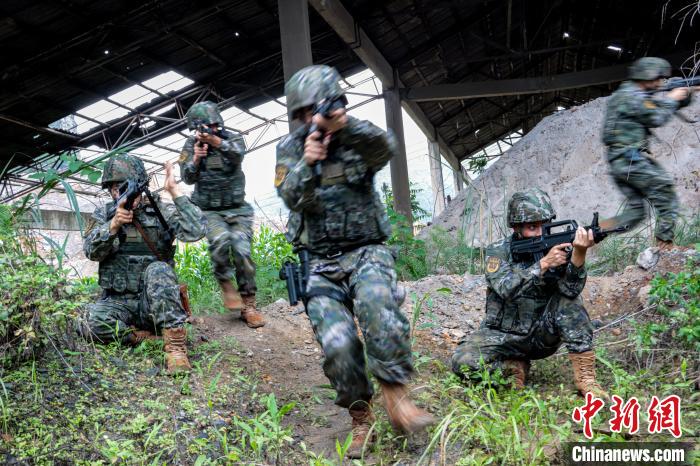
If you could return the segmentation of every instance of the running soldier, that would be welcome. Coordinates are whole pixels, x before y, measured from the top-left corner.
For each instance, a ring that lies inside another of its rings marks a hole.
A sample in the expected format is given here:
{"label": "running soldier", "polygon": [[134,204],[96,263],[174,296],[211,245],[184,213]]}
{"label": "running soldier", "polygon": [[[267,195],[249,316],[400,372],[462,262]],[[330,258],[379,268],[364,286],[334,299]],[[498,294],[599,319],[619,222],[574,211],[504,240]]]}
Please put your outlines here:
{"label": "running soldier", "polygon": [[[253,229],[253,208],[245,200],[245,176],[242,170],[242,162],[245,149],[243,138],[238,134],[224,130],[224,122],[216,104],[212,102],[204,101],[193,105],[186,114],[188,129],[197,131],[185,141],[179,161],[182,178],[186,184],[195,184],[191,200],[203,210],[208,220],[207,239],[215,276],[221,287],[225,307],[230,310],[241,310],[241,317],[251,329],[265,325],[263,316],[257,311],[255,295],[257,290],[255,279],[256,268],[251,256]],[[237,290],[231,281],[235,274],[237,285]]]}
{"label": "running soldier", "polygon": [[[399,309],[400,301],[392,252],[384,243],[390,232],[384,207],[373,185],[375,175],[397,152],[395,139],[368,121],[362,121],[347,115],[344,106],[346,99],[339,84],[340,76],[334,68],[320,65],[304,68],[293,75],[284,87],[291,116],[303,125],[278,143],[275,182],[278,192],[291,212],[288,237],[297,249],[304,249],[310,253],[309,276],[306,292],[306,311],[325,356],[323,367],[337,394],[336,404],[350,411],[353,439],[348,453],[349,457],[360,457],[364,446],[374,441],[367,436],[374,419],[371,409],[373,389],[367,370],[376,377],[382,388],[385,408],[394,427],[406,431],[421,430],[434,421],[430,414],[416,407],[410,399],[407,384],[413,371],[408,321]],[[340,103],[328,118],[314,112],[315,105],[323,103]],[[360,340],[354,318],[358,320],[365,344]],[[312,123],[318,128],[309,134]]]}

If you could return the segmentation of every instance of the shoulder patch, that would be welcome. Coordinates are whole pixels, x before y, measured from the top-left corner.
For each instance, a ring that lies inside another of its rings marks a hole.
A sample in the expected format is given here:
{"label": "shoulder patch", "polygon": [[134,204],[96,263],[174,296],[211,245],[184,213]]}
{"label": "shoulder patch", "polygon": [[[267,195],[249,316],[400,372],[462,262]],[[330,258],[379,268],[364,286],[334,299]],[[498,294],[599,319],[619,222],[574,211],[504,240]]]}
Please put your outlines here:
{"label": "shoulder patch", "polygon": [[184,149],[182,152],[181,150],[180,156],[178,160],[178,163],[184,163],[187,159],[187,153]]}
{"label": "shoulder patch", "polygon": [[645,100],[644,102],[644,106],[647,110],[648,109],[652,110],[657,108],[654,102],[650,100]]}
{"label": "shoulder patch", "polygon": [[286,176],[288,170],[285,164],[278,164],[275,169],[275,178],[274,183],[275,187],[279,187],[282,183],[284,179]]}
{"label": "shoulder patch", "polygon": [[488,256],[486,260],[486,269],[487,273],[495,273],[500,267],[500,258],[499,258],[495,256]]}

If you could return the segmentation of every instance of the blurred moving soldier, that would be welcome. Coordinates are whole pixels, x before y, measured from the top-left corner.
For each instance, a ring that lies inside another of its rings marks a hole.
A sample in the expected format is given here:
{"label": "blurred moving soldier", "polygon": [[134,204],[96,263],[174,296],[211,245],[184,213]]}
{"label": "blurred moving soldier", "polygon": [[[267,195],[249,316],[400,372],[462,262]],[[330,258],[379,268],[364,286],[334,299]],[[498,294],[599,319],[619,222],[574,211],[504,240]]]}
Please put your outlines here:
{"label": "blurred moving soldier", "polygon": [[[251,328],[261,327],[265,324],[263,316],[256,309],[256,287],[255,276],[256,268],[251,256],[251,249],[253,230],[253,208],[245,200],[245,176],[242,170],[242,162],[245,149],[243,138],[238,134],[223,130],[224,122],[215,102],[204,101],[193,105],[186,114],[189,130],[196,130],[195,135],[188,138],[182,150],[179,161],[182,179],[188,184],[195,184],[191,201],[203,210],[208,220],[207,236],[214,274],[222,290],[224,305],[228,310],[241,310],[241,318]],[[231,282],[235,272],[238,289]]]}
{"label": "blurred moving soldier", "polygon": [[[566,243],[556,246],[539,261],[516,262],[513,258],[510,245],[512,240],[542,236],[542,225],[556,217],[548,194],[536,187],[523,192],[514,193],[508,205],[508,223],[514,232],[512,236],[490,245],[486,250],[487,260],[485,277],[487,284],[486,313],[479,329],[458,346],[452,360],[452,367],[455,374],[477,377],[485,364],[487,370],[499,368],[513,377],[515,388],[524,388],[531,360],[542,359],[554,354],[562,343],[567,347],[573,368],[575,386],[583,394],[590,392],[599,397],[608,398],[607,394],[595,380],[595,355],[593,349],[593,328],[580,296],[586,281],[585,257],[588,248],[594,245],[593,232],[580,226],[572,244]],[[570,261],[566,250],[569,246],[573,248]]]}
{"label": "blurred moving soldier", "polygon": [[[374,176],[397,152],[396,143],[391,136],[371,123],[346,115],[344,94],[339,84],[341,77],[334,68],[320,65],[304,68],[293,75],[285,85],[287,105],[292,117],[304,124],[278,143],[275,182],[278,192],[291,212],[288,237],[297,250],[307,250],[310,256],[306,294],[306,311],[325,356],[323,367],[337,394],[335,403],[350,410],[353,439],[348,455],[359,458],[364,445],[373,442],[367,435],[374,420],[371,408],[373,389],[367,370],[375,376],[381,386],[386,410],[394,427],[406,431],[416,431],[434,422],[430,413],[416,407],[410,399],[407,384],[413,371],[408,321],[399,309],[400,301],[392,252],[383,244],[391,232],[384,206],[373,186]],[[315,113],[319,107],[334,102],[340,103],[330,114]],[[365,342],[363,348],[354,319],[358,320]]]}
{"label": "blurred moving soldier", "polygon": [[[162,202],[156,193],[152,197],[158,205],[154,206],[139,194],[131,206],[126,206],[127,199],[122,200],[118,206],[114,205],[119,197],[119,189],[128,179],[142,185],[148,178],[142,160],[128,154],[118,154],[107,160],[102,178],[102,188],[108,189],[113,201],[95,211],[84,238],[84,252],[90,260],[99,261],[99,284],[103,290],[102,299],[88,308],[88,324],[91,336],[100,342],[118,341],[128,345],[136,345],[159,334],[163,335],[168,373],[190,369],[186,347],[186,331],[184,326],[187,316],[181,300],[178,282],[174,271],[175,239],[190,242],[200,240],[205,235],[206,219],[198,207],[179,191],[170,162],[166,166],[165,189],[173,199],[174,204]],[[160,221],[156,208],[160,211],[169,228]]]}
{"label": "blurred moving soldier", "polygon": [[669,249],[673,246],[674,230],[678,214],[678,201],[672,178],[651,156],[649,144],[650,129],[664,125],[680,107],[689,103],[690,95],[687,88],[675,88],[662,97],[653,93],[663,85],[663,79],[671,76],[671,66],[665,59],[654,57],[643,57],[634,62],[629,69],[629,80],[622,83],[609,99],[603,131],[603,141],[607,147],[607,157],[613,179],[627,199],[624,211],[616,217],[601,222],[601,227],[608,228],[627,225],[632,228],[645,218],[645,198],[656,211],[656,237],[660,248]]}

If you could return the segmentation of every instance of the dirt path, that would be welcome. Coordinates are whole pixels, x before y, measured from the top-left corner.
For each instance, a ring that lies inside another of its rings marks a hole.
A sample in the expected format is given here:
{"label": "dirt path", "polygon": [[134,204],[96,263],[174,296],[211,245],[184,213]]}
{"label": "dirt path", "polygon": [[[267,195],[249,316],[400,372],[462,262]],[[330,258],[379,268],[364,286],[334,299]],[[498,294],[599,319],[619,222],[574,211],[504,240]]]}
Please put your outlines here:
{"label": "dirt path", "polygon": [[331,397],[333,392],[327,388],[329,383],[322,370],[321,351],[315,340],[311,327],[305,313],[293,314],[297,309],[283,315],[272,311],[281,306],[273,304],[266,309],[267,324],[259,329],[250,329],[237,318],[238,313],[209,315],[197,318],[195,326],[200,340],[202,335],[212,341],[233,337],[242,347],[240,356],[246,367],[246,372],[261,381],[261,392],[274,392],[281,405],[294,401],[298,404],[287,417],[289,424],[293,425],[295,434],[300,434],[307,447],[314,452],[330,456],[335,455],[335,438],[345,439],[349,431],[349,418],[344,410],[335,405]]}
{"label": "dirt path", "polygon": [[[267,319],[266,327],[252,330],[238,319],[238,313],[214,314],[195,318],[195,343],[233,338],[240,344],[239,358],[251,380],[261,380],[259,388],[261,392],[273,392],[281,405],[293,401],[298,404],[287,417],[288,423],[294,426],[294,434],[313,452],[335,457],[335,439],[344,440],[349,432],[350,420],[345,410],[338,407],[333,403],[334,392],[322,370],[322,354],[302,306],[290,308],[285,301],[281,300],[262,309]],[[476,329],[482,317],[485,294],[485,283],[483,276],[436,275],[414,282],[405,283],[408,297],[402,309],[410,321],[418,305],[414,349],[425,355],[447,362],[455,347],[463,337]],[[583,295],[584,302],[592,318],[599,319],[605,324],[622,315],[640,308],[645,299],[642,291],[656,271],[676,271],[681,269],[691,251],[675,251],[663,254],[658,266],[647,272],[633,265],[613,277],[590,277]]]}

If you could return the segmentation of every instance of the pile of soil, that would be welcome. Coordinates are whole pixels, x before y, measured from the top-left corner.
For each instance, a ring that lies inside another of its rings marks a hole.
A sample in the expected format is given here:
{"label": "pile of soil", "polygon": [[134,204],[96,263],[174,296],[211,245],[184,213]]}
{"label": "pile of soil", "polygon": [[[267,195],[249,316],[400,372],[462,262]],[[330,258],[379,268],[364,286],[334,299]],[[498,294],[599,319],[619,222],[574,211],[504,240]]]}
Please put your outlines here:
{"label": "pile of soil", "polygon": [[[349,430],[349,419],[346,412],[333,404],[332,396],[318,396],[328,390],[328,381],[322,371],[323,354],[315,339],[311,326],[301,304],[293,308],[283,299],[261,309],[267,320],[266,327],[254,330],[248,329],[242,322],[234,323],[238,315],[214,315],[195,318],[195,329],[200,338],[214,341],[233,336],[242,348],[240,354],[247,362],[246,370],[258,374],[265,383],[263,390],[274,392],[277,397],[285,402],[315,397],[318,401],[310,412],[293,411],[288,418],[298,432],[303,432],[305,442],[312,451],[333,455],[336,438],[344,439]],[[484,312],[486,285],[483,275],[435,275],[411,282],[402,282],[408,295],[401,309],[410,321],[417,313],[414,351],[431,355],[447,363],[457,344],[478,327]],[[611,323],[621,316],[638,311],[646,302],[649,282],[656,273],[676,272],[682,269],[691,255],[697,255],[697,251],[676,249],[670,252],[662,252],[656,265],[647,270],[634,266],[627,267],[624,271],[609,277],[589,277],[583,295],[584,302],[592,318],[601,320],[602,326]]]}
{"label": "pile of soil", "polygon": [[[574,219],[585,225],[590,223],[594,211],[600,212],[601,218],[615,215],[625,200],[608,175],[608,165],[605,159],[605,148],[601,140],[601,132],[608,97],[604,97],[551,115],[545,118],[476,179],[451,202],[443,213],[420,235],[426,237],[431,228],[440,227],[454,233],[466,230],[469,239],[474,238],[475,244],[487,244],[504,236],[504,211],[513,192],[537,185],[550,194],[559,219]],[[691,124],[673,117],[665,126],[653,130],[651,149],[654,159],[673,176],[681,205],[686,214],[698,209],[700,202],[700,123]],[[700,120],[700,102],[696,98],[694,103],[680,111],[692,120]]]}

